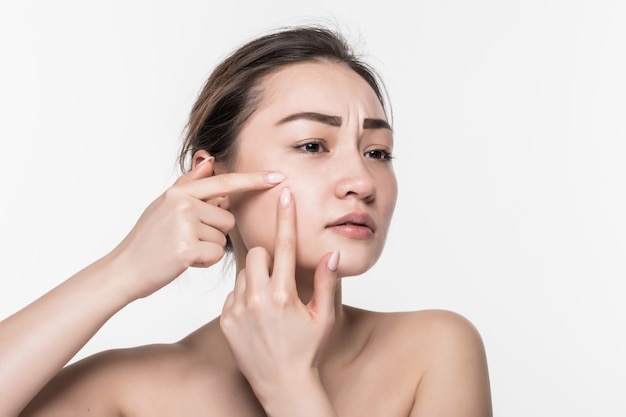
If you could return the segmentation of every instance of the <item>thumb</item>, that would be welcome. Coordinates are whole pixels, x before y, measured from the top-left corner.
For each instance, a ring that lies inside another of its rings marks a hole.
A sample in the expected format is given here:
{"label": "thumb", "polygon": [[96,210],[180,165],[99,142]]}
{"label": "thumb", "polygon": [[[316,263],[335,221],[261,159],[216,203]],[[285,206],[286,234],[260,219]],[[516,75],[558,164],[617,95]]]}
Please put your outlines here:
{"label": "thumb", "polygon": [[213,163],[215,159],[213,156],[211,156],[204,159],[200,162],[190,171],[178,178],[175,184],[180,184],[190,182],[199,179],[207,177],[211,175],[213,171]]}
{"label": "thumb", "polygon": [[313,295],[307,306],[316,314],[334,314],[334,305],[335,297],[338,281],[338,273],[337,273],[340,256],[339,249],[323,257],[315,272],[314,281]]}

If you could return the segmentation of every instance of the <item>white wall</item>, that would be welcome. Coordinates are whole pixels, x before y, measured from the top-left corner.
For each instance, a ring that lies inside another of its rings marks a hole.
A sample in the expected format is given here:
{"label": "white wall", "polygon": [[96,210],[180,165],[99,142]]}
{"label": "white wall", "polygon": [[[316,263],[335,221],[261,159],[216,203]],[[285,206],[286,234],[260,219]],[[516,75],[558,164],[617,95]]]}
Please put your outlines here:
{"label": "white wall", "polygon": [[[362,45],[386,79],[394,105],[400,199],[386,253],[370,275],[345,282],[345,301],[367,308],[386,310],[441,308],[457,311],[472,320],[484,336],[490,365],[495,414],[501,416],[625,416],[626,352],[624,292],[620,283],[626,276],[626,4],[620,0],[424,1],[412,2],[318,1],[299,6],[287,0],[233,2],[172,1],[40,2],[2,2],[0,13],[0,318],[6,317],[113,247],[126,233],[147,204],[176,178],[175,158],[185,118],[202,83],[217,60],[245,40],[271,27],[322,19],[335,22]],[[218,269],[192,272],[148,299],[136,302],[113,318],[77,357],[108,348],[175,340],[217,315],[233,280]]]}

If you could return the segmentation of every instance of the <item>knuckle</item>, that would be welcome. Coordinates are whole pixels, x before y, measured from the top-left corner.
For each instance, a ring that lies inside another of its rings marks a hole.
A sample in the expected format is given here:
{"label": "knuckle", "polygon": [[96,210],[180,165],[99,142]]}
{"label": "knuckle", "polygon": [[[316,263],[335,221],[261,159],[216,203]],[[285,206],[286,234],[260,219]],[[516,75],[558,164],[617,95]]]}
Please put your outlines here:
{"label": "knuckle", "polygon": [[165,191],[162,195],[163,199],[167,201],[174,201],[178,199],[180,195],[180,193],[177,186],[175,185],[165,190]]}
{"label": "knuckle", "polygon": [[187,213],[193,210],[193,204],[191,200],[190,199],[178,198],[175,202],[174,208],[175,212],[180,213]]}
{"label": "knuckle", "polygon": [[225,253],[224,246],[218,243],[213,243],[208,250],[203,253],[200,260],[200,264],[205,267],[211,266],[218,262],[223,257]]}
{"label": "knuckle", "polygon": [[[214,244],[213,246],[214,248],[212,252],[211,260],[212,259],[220,259],[223,257],[225,253],[224,244]],[[225,242],[226,241],[225,236],[224,235],[223,241]]]}
{"label": "knuckle", "polygon": [[250,311],[255,312],[262,310],[262,309],[264,302],[263,297],[256,293],[255,293],[248,295],[246,302]]}
{"label": "knuckle", "polygon": [[220,328],[224,331],[226,332],[231,330],[234,326],[234,320],[231,314],[231,310],[229,309],[223,312],[220,318]]}
{"label": "knuckle", "polygon": [[272,300],[275,305],[279,307],[286,307],[290,302],[290,297],[288,292],[282,289],[278,289],[273,292],[272,296]]}
{"label": "knuckle", "polygon": [[224,228],[226,232],[229,232],[233,230],[236,224],[235,217],[231,212],[226,212],[226,214],[224,218]]}
{"label": "knuckle", "polygon": [[228,240],[225,234],[220,234],[218,238],[219,241],[217,242],[221,249],[221,254],[220,258],[224,255],[224,251],[226,246],[228,242]]}
{"label": "knuckle", "polygon": [[239,303],[236,300],[231,309],[232,322],[233,321],[234,322],[239,318],[243,317],[245,313],[246,310],[244,306]]}
{"label": "knuckle", "polygon": [[185,240],[180,240],[176,246],[175,251],[177,257],[185,266],[189,266],[193,264],[196,260],[196,253],[194,245],[189,242]]}

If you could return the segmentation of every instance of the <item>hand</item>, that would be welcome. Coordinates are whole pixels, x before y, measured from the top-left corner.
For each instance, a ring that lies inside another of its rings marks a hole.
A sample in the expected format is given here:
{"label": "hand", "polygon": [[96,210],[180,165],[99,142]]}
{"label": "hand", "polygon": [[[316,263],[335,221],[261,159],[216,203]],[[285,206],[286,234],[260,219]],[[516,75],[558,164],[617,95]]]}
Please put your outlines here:
{"label": "hand", "polygon": [[148,295],[164,286],[177,277],[189,267],[209,267],[223,258],[226,236],[235,224],[234,215],[216,204],[220,197],[233,193],[271,188],[284,178],[281,174],[255,173],[232,173],[213,175],[213,157],[205,160],[188,173],[182,176],[147,208],[129,234],[111,254],[121,271],[123,286],[131,301]]}
{"label": "hand", "polygon": [[267,251],[260,247],[253,248],[247,253],[246,266],[238,275],[234,290],[226,299],[221,318],[221,328],[232,350],[241,371],[245,376],[261,402],[284,389],[293,387],[295,381],[299,382],[316,372],[318,355],[333,326],[335,314],[334,305],[337,282],[338,251],[327,254],[322,258],[315,272],[313,283],[313,296],[305,306],[298,296],[295,277],[296,263],[296,227],[294,203],[288,189],[283,189],[278,209],[276,241],[273,265]]}

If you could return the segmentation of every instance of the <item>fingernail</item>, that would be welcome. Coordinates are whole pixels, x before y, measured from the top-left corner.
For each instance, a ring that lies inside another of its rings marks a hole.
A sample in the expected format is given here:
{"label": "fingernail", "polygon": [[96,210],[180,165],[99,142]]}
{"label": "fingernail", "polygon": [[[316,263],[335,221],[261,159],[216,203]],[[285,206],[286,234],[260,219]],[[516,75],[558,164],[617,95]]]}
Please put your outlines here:
{"label": "fingernail", "polygon": [[280,205],[284,208],[288,207],[291,201],[291,194],[289,189],[288,188],[284,188],[281,192],[280,197]]}
{"label": "fingernail", "polygon": [[285,180],[285,176],[283,174],[274,172],[275,173],[270,173],[266,174],[265,178],[268,183],[273,184],[277,184]]}
{"label": "fingernail", "polygon": [[327,267],[330,271],[335,272],[337,271],[340,257],[340,253],[339,250],[335,250],[331,255],[327,262]]}

